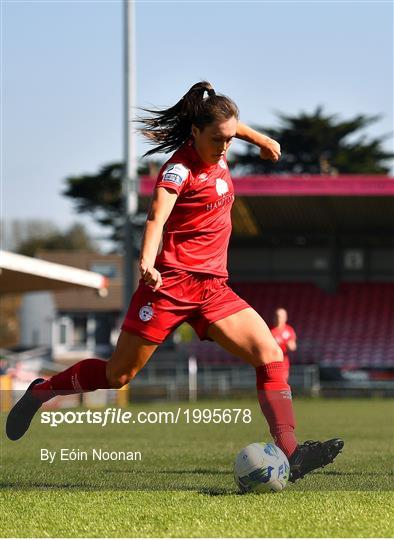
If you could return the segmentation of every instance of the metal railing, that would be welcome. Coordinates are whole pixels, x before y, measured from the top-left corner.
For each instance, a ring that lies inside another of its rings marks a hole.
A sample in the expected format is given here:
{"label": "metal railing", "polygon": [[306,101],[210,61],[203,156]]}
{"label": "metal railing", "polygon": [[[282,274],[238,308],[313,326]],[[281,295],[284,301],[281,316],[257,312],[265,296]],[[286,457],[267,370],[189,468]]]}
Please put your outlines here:
{"label": "metal railing", "polygon": [[[196,376],[192,381],[187,369],[187,364],[180,363],[159,362],[144,369],[131,383],[131,395],[138,399],[147,399],[156,397],[170,400],[187,399],[193,396],[201,397],[202,396],[229,397],[233,394],[255,392],[256,384],[254,369],[250,366],[238,366],[224,365],[219,367],[206,365],[198,368]],[[319,371],[318,366],[310,365],[306,366],[293,366],[290,381],[292,388],[295,392],[310,395],[318,395],[320,390]]]}

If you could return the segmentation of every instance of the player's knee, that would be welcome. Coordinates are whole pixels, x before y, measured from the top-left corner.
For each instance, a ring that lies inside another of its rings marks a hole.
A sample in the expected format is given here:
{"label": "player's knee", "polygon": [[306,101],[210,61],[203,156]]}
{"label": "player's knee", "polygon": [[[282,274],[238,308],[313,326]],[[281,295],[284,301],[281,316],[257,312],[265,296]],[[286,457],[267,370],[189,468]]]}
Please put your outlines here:
{"label": "player's knee", "polygon": [[280,347],[275,343],[269,346],[259,348],[256,358],[260,365],[268,364],[274,362],[283,362],[283,353]]}
{"label": "player's knee", "polygon": [[117,376],[117,375],[110,377],[108,381],[111,388],[115,389],[119,389],[121,388],[130,381],[129,375],[125,374],[123,375]]}
{"label": "player's knee", "polygon": [[266,363],[277,362],[283,362],[284,358],[283,352],[280,347],[275,344],[269,351],[267,355],[268,359],[267,359]]}
{"label": "player's knee", "polygon": [[114,389],[119,389],[130,382],[134,378],[137,373],[136,369],[126,373],[124,372],[119,372],[113,371],[109,369],[106,375],[109,386]]}

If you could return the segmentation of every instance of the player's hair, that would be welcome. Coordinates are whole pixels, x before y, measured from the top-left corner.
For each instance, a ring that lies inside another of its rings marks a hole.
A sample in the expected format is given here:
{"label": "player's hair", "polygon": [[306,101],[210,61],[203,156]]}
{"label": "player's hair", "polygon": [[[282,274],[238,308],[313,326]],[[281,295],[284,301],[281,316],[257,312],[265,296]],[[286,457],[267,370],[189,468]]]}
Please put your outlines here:
{"label": "player's hair", "polygon": [[[152,116],[139,118],[136,120],[143,125],[139,130],[155,147],[145,153],[144,156],[148,156],[158,152],[169,152],[177,150],[180,146],[186,142],[191,135],[191,128],[193,124],[201,130],[206,126],[216,121],[227,120],[233,117],[239,118],[239,111],[237,105],[227,96],[217,94],[210,83],[206,81],[202,81],[193,85],[177,104],[167,109],[159,110],[140,108]],[[205,92],[208,96],[204,97]]]}

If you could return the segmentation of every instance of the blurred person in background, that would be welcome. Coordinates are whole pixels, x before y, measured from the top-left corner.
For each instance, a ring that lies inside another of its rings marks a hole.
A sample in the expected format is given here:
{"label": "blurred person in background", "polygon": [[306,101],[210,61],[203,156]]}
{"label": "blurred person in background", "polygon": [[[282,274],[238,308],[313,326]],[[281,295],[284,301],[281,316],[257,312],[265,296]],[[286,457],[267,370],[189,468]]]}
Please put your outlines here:
{"label": "blurred person in background", "polygon": [[282,350],[275,341],[267,325],[260,315],[228,286],[227,253],[231,230],[231,208],[234,201],[234,189],[227,163],[226,155],[234,136],[257,146],[262,159],[277,161],[280,157],[279,143],[239,122],[239,109],[232,100],[216,92],[210,83],[203,81],[193,85],[175,105],[167,109],[143,110],[150,115],[141,119],[141,132],[154,146],[145,156],[160,152],[175,152],[160,170],[148,214],[143,237],[139,265],[141,278],[137,289],[132,297],[115,350],[109,361],[93,358],[86,359],[47,380],[39,379],[33,381],[25,394],[9,413],[6,429],[9,438],[16,441],[26,432],[35,413],[43,402],[55,396],[111,388],[121,388],[135,377],[163,341],[183,322],[188,322],[200,338],[214,341],[255,368],[257,392],[260,406],[275,442],[290,460],[290,480],[294,481],[315,469],[333,461],[343,447],[342,439],[334,439],[324,442],[314,441],[298,444],[295,435],[295,422],[291,391],[287,382]]}
{"label": "blurred person in background", "polygon": [[290,369],[290,361],[287,353],[296,351],[297,347],[297,337],[294,328],[287,324],[288,316],[286,309],[282,308],[277,308],[274,314],[274,325],[271,329],[272,334],[281,349],[283,353],[283,358],[286,380],[288,382]]}

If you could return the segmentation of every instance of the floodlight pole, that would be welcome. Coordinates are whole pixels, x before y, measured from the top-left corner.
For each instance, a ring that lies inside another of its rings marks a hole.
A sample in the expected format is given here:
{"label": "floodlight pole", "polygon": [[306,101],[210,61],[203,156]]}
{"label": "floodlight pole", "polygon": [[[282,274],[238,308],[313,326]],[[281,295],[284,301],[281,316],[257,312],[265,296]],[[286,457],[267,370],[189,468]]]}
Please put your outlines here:
{"label": "floodlight pole", "polygon": [[135,271],[134,248],[134,240],[135,234],[133,220],[138,208],[138,202],[139,182],[137,172],[136,137],[132,122],[135,109],[136,95],[136,75],[135,30],[135,0],[123,0],[124,18],[124,131],[124,170],[122,187],[124,204],[124,276],[123,299],[123,310],[125,314],[134,288]]}

